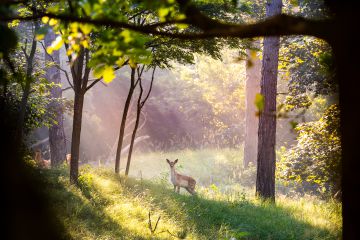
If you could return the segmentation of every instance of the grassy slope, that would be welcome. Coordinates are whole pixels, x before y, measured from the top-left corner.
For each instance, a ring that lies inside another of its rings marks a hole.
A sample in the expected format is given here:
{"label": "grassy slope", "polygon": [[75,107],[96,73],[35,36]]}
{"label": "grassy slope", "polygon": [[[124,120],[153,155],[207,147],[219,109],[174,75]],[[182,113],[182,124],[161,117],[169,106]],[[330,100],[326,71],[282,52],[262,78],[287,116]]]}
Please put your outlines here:
{"label": "grassy slope", "polygon": [[[188,239],[229,239],[233,237],[239,239],[339,239],[341,234],[341,210],[339,204],[322,202],[315,199],[302,199],[294,200],[283,198],[278,198],[276,206],[260,202],[252,198],[248,198],[241,194],[236,195],[224,194],[214,188],[207,188],[199,189],[199,197],[193,197],[185,193],[177,194],[172,191],[171,186],[160,179],[156,181],[129,179],[125,180],[106,169],[94,169],[85,167],[81,169],[82,175],[80,182],[82,188],[78,189],[68,184],[68,172],[64,169],[42,171],[49,184],[49,191],[54,208],[71,236],[75,239],[176,239],[184,237]],[[148,225],[148,212],[152,211],[152,223],[154,228],[157,217],[161,216],[155,235],[151,235]]]}

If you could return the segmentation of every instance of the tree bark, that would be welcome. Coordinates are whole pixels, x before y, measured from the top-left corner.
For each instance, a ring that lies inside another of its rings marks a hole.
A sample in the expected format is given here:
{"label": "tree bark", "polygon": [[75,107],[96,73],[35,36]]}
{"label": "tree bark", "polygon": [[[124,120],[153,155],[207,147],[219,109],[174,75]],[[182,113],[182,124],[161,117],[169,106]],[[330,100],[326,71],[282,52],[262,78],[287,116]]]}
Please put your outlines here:
{"label": "tree bark", "polygon": [[121,152],[124,138],[125,129],[128,111],[129,111],[129,108],[133,94],[135,87],[135,69],[133,68],[131,68],[131,81],[129,90],[124,107],[123,113],[122,114],[122,118],[120,128],[119,136],[116,154],[115,163],[115,173],[119,173],[120,165]]}
{"label": "tree bark", "polygon": [[[64,129],[63,124],[63,109],[61,105],[58,100],[62,98],[62,92],[60,84],[61,84],[60,70],[56,66],[52,66],[46,69],[46,77],[48,81],[59,86],[54,86],[51,90],[51,102],[48,107],[55,113],[54,120],[57,122],[49,128],[49,141],[50,145],[51,165],[52,167],[60,165],[65,159],[66,155],[66,146]],[[45,62],[56,64],[56,65],[60,66],[60,52],[55,50],[51,56],[45,52]],[[55,39],[55,34],[51,29],[46,35],[44,41],[45,48],[46,47],[50,46]]]}
{"label": "tree bark", "polygon": [[[275,154],[276,136],[276,99],[277,85],[278,63],[278,59],[280,39],[277,35],[274,37],[264,37],[264,43],[261,84],[261,93],[264,98],[264,108],[261,112],[259,117],[258,144],[257,170],[256,189],[256,195],[264,199],[275,201],[275,172],[276,158]],[[281,13],[282,4],[282,0],[272,0],[267,2],[266,7],[266,16],[270,17]]]}
{"label": "tree bark", "polygon": [[[245,128],[244,153],[244,159],[243,163],[244,165],[244,169],[248,167],[250,162],[255,165],[256,164],[258,139],[258,124],[259,120],[256,115],[255,98],[256,94],[260,92],[261,68],[261,61],[258,55],[252,54],[254,56],[251,56],[251,51],[247,49],[248,61],[252,62],[247,64],[246,73],[246,97]],[[254,48],[260,48],[260,40],[254,42]]]}
{"label": "tree bark", "polygon": [[336,75],[339,86],[340,121],[341,135],[342,161],[341,197],[342,201],[343,231],[342,239],[359,239],[358,219],[360,212],[360,184],[358,172],[360,168],[359,153],[359,140],[360,130],[359,119],[357,116],[359,100],[359,86],[360,80],[358,59],[360,54],[360,46],[354,40],[354,23],[358,22],[359,15],[357,5],[352,3],[339,1],[334,3],[333,10],[336,11],[336,20],[333,26],[333,34],[328,40],[332,47],[335,56],[336,70]]}
{"label": "tree bark", "polygon": [[71,183],[77,184],[78,180],[79,155],[80,145],[80,141],[82,122],[82,117],[84,98],[84,94],[79,93],[75,93],[74,106],[73,127],[72,134],[71,151],[70,172],[70,179]]}
{"label": "tree bark", "polygon": [[[127,163],[126,165],[125,176],[128,176],[131,160],[134,144],[135,139],[137,131],[139,124],[140,117],[141,107],[138,107],[137,110],[136,120],[132,135],[129,149]],[[139,98],[141,99],[141,95],[143,94],[140,94]]]}

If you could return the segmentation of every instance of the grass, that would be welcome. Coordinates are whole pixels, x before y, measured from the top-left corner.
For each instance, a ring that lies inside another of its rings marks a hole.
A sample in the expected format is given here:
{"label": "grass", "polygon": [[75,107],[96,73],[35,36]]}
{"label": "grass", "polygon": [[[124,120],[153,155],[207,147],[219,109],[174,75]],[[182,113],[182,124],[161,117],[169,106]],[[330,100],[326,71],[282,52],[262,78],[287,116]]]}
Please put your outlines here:
{"label": "grass", "polygon": [[[203,186],[207,186],[214,184],[218,186],[223,185],[228,185],[241,178],[243,180],[242,185],[250,185],[255,182],[255,175],[247,178],[239,175],[244,175],[244,172],[242,168],[242,160],[243,153],[242,149],[211,149],[193,150],[187,149],[178,151],[170,152],[135,153],[133,156],[129,175],[138,178],[141,176],[145,179],[156,179],[160,177],[165,178],[169,173],[169,166],[166,161],[167,158],[171,160],[180,159],[176,167],[179,171],[187,175],[191,175],[197,180],[197,184]],[[121,171],[125,168],[126,159],[121,159]],[[115,166],[112,162],[110,166]]]}
{"label": "grass", "polygon": [[[197,152],[185,151],[161,155],[156,153],[145,155],[137,155],[134,159],[132,169],[137,169],[137,163],[143,173],[143,178],[137,178],[131,177],[126,179],[115,174],[111,170],[103,168],[96,169],[85,166],[81,168],[80,188],[69,185],[67,168],[43,171],[43,175],[48,183],[48,192],[58,217],[63,223],[70,236],[75,239],[252,239],[341,239],[341,205],[336,202],[325,202],[309,196],[307,197],[291,199],[284,196],[278,196],[276,204],[264,203],[249,195],[241,186],[235,187],[223,192],[221,183],[208,186],[206,181],[201,178],[220,170],[215,168],[210,164],[230,164],[237,161],[236,154],[227,149],[216,155],[216,151],[208,153],[204,150]],[[179,158],[183,167],[184,172],[189,169],[206,184],[197,188],[198,196],[194,197],[182,190],[181,194],[174,193],[172,187],[161,173],[167,168],[165,161],[166,157],[172,159]],[[149,210],[151,214],[152,230],[157,220],[161,216],[155,232],[151,232],[149,226]],[[223,184],[229,180],[218,180]],[[200,160],[203,165],[199,167]]]}

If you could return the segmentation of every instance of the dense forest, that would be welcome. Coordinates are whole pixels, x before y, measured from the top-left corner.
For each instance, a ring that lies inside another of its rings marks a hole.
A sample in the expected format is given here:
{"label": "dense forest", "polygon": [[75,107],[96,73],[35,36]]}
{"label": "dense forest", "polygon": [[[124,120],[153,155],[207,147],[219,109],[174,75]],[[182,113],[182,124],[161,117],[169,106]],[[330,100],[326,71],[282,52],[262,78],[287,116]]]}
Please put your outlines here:
{"label": "dense forest", "polygon": [[195,0],[134,1],[108,0],[51,1],[31,0],[18,1],[6,0],[0,3],[0,101],[3,171],[1,183],[5,199],[5,239],[296,239],[356,239],[357,228],[350,216],[358,214],[359,182],[355,173],[359,166],[356,156],[358,125],[356,121],[357,83],[356,60],[360,50],[354,41],[352,25],[356,22],[356,3],[338,1],[276,0],[199,1]]}

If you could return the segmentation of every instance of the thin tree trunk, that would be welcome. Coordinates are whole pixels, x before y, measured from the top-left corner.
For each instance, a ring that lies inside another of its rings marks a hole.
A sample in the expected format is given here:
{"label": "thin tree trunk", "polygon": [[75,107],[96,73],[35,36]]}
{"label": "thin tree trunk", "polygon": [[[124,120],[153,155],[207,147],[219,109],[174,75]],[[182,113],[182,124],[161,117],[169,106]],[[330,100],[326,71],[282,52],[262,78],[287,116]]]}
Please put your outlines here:
{"label": "thin tree trunk", "polygon": [[[142,100],[143,90],[141,75],[138,69],[138,77],[140,90],[137,103],[137,109],[136,120],[134,128],[131,139],[130,145],[127,162],[125,173],[125,176],[128,176],[131,160],[134,144],[135,139],[136,135],[139,125],[141,111],[143,107],[148,99],[152,90],[152,89],[156,67],[153,68],[152,76],[148,92],[144,99],[145,100]],[[143,71],[144,67],[144,65],[142,69]]]}
{"label": "thin tree trunk", "polygon": [[121,151],[123,143],[125,130],[126,122],[129,109],[135,86],[135,69],[133,68],[131,68],[131,80],[130,87],[126,100],[124,107],[123,113],[122,114],[122,118],[121,122],[119,135],[117,148],[115,162],[115,173],[119,173],[120,165]]}
{"label": "thin tree trunk", "polygon": [[82,94],[75,93],[74,106],[73,127],[72,135],[71,150],[70,172],[70,179],[71,183],[77,184],[78,179],[79,155],[80,145],[80,141],[82,122],[82,116],[84,99],[84,95]]}
{"label": "thin tree trunk", "polygon": [[[275,172],[276,158],[275,154],[276,136],[276,101],[277,83],[278,65],[279,43],[280,38],[277,36],[275,37],[265,37],[264,42],[263,59],[261,85],[261,93],[264,98],[264,108],[260,114],[259,120],[258,141],[257,175],[256,184],[256,195],[264,199],[268,199],[275,202]],[[282,4],[282,0],[271,0],[266,5],[266,16],[270,17],[281,13]]]}
{"label": "thin tree trunk", "polygon": [[[51,89],[51,95],[52,101],[48,106],[55,114],[54,120],[57,122],[49,128],[49,137],[51,160],[51,166],[57,166],[61,164],[65,160],[66,154],[66,146],[64,130],[63,123],[63,115],[62,106],[57,100],[62,98],[62,93],[61,86],[56,86]],[[60,70],[54,66],[50,66],[46,71],[46,77],[48,81],[58,85],[61,83]],[[54,51],[51,57],[45,52],[45,62],[53,63],[60,66],[60,51]],[[55,39],[55,34],[51,29],[46,35],[44,41],[45,48],[46,47],[50,46]]]}
{"label": "thin tree trunk", "polygon": [[[130,167],[131,160],[134,144],[135,139],[137,131],[139,125],[139,121],[140,117],[141,107],[138,107],[137,111],[136,120],[132,135],[129,149],[127,163],[126,165],[125,176],[128,176],[129,171]],[[141,95],[143,94],[140,94],[139,98],[141,99]]]}
{"label": "thin tree trunk", "polygon": [[[248,167],[250,162],[254,165],[256,164],[258,141],[258,124],[259,120],[256,115],[255,98],[256,94],[260,92],[261,68],[261,61],[259,57],[253,52],[252,54],[251,50],[247,50],[248,61],[252,61],[247,64],[246,73],[246,97],[245,128],[244,153],[244,159],[243,163],[244,165],[244,169]],[[254,42],[254,48],[260,48],[260,40]]]}

